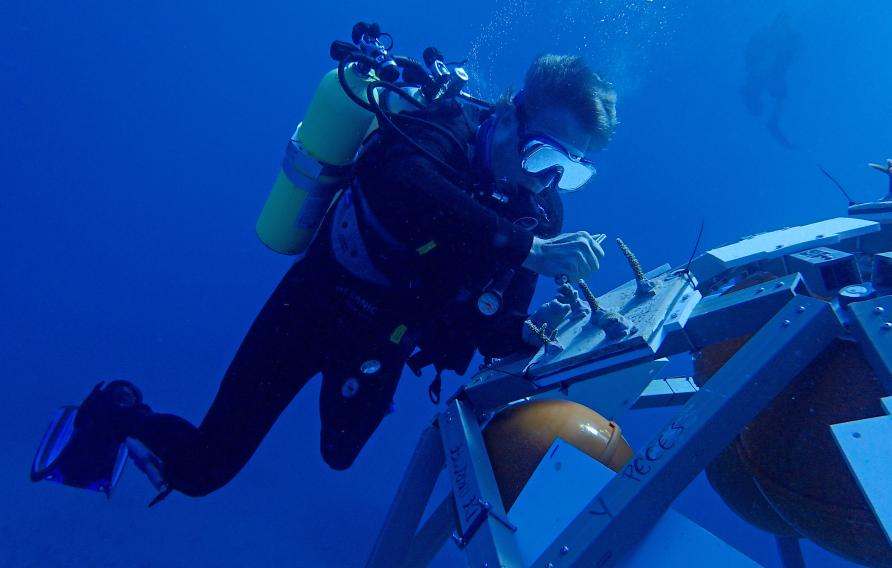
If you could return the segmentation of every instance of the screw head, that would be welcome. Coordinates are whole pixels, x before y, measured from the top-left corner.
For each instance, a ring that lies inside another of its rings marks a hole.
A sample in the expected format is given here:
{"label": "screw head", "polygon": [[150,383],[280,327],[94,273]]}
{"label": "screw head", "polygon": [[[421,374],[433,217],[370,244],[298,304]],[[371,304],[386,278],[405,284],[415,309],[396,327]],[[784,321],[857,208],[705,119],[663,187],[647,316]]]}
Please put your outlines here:
{"label": "screw head", "polygon": [[765,288],[763,287],[761,287],[756,290],[757,295],[758,294],[761,293],[765,291]]}
{"label": "screw head", "polygon": [[353,377],[349,377],[342,385],[341,393],[343,398],[347,399],[351,398],[357,394],[360,389],[360,384],[358,380]]}
{"label": "screw head", "polygon": [[889,331],[887,330],[892,330],[892,322],[884,322],[881,327],[884,330]]}
{"label": "screw head", "polygon": [[367,361],[363,362],[360,368],[362,373],[366,375],[371,375],[377,373],[381,369],[382,365],[380,361],[372,359]]}
{"label": "screw head", "polygon": [[881,306],[876,306],[874,309],[874,313],[879,314],[880,314],[884,313],[885,309]]}
{"label": "screw head", "polygon": [[798,306],[796,310],[797,313],[801,313],[805,312],[806,308],[803,306]]}
{"label": "screw head", "polygon": [[786,327],[791,325],[792,321],[788,319],[784,319],[786,320],[783,320],[783,326]]}
{"label": "screw head", "polygon": [[568,554],[570,550],[568,546],[565,545],[561,547],[560,552],[563,556],[564,555]]}
{"label": "screw head", "polygon": [[775,288],[783,288],[785,284],[783,283],[785,282],[778,282],[775,284]]}

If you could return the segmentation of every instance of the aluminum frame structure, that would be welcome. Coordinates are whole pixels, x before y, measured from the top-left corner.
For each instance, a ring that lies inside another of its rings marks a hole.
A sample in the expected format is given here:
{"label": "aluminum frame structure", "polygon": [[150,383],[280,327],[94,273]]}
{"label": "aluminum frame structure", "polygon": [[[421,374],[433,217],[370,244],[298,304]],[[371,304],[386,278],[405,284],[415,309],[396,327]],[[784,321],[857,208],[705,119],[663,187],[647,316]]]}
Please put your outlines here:
{"label": "aluminum frame structure", "polygon": [[[643,540],[681,492],[754,417],[838,336],[858,342],[889,394],[892,388],[892,289],[885,284],[884,259],[892,247],[892,218],[875,218],[840,218],[755,236],[703,254],[686,270],[671,270],[667,265],[637,278],[596,299],[594,312],[570,315],[534,356],[508,358],[484,368],[447,403],[447,408],[422,435],[367,566],[427,566],[451,534],[472,567],[535,567],[610,566],[619,562]],[[618,473],[614,474],[533,560],[522,556],[518,543],[524,536],[504,509],[481,432],[487,420],[500,410],[515,403],[549,397],[562,397],[582,402],[612,420],[631,407],[678,405],[678,412]],[[750,335],[749,341],[700,388],[685,377],[664,379],[656,376],[668,356],[698,351],[710,344]],[[445,467],[453,490],[419,529],[419,524],[438,477]],[[778,541],[786,566],[802,565],[797,541]],[[729,293],[730,287],[755,273],[779,274],[774,280]],[[892,522],[892,495],[871,503],[879,519]],[[856,478],[877,479],[868,465],[852,465]],[[815,289],[834,296],[812,297]],[[892,434],[892,415],[883,425]],[[618,333],[605,324],[625,326]]]}

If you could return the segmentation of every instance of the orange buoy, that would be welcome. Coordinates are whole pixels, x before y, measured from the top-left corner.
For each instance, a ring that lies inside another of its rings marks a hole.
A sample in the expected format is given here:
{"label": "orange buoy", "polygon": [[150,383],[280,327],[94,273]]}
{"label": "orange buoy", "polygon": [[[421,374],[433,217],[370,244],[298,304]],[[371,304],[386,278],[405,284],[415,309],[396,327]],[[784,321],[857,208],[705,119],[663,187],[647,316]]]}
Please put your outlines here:
{"label": "orange buoy", "polygon": [[[707,478],[715,490],[736,513],[751,524],[778,535],[804,537],[829,550],[852,561],[872,566],[892,566],[892,549],[836,444],[829,425],[883,415],[879,399],[886,394],[857,344],[837,339],[801,372],[786,389],[747,426],[707,469]],[[702,384],[749,339],[740,338],[706,348],[695,362],[695,370]]]}
{"label": "orange buoy", "polygon": [[483,430],[484,439],[506,512],[510,509],[540,462],[554,442],[559,437],[616,472],[633,456],[633,451],[622,435],[620,427],[584,405],[565,400],[548,399],[523,403],[511,406],[496,415]]}

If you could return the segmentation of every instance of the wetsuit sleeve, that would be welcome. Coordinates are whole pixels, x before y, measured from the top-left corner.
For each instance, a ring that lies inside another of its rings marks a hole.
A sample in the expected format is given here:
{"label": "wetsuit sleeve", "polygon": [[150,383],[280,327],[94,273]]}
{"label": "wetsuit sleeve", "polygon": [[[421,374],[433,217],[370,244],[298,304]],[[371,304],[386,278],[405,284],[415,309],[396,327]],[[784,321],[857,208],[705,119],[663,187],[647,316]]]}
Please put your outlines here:
{"label": "wetsuit sleeve", "polygon": [[[365,165],[360,171],[360,179],[373,212],[398,239],[413,249],[427,251],[433,256],[450,261],[456,270],[477,274],[490,272],[506,267],[519,267],[525,260],[531,248],[533,235],[481,205],[459,186],[444,175],[443,168],[407,144],[392,141],[378,152],[378,163]],[[418,135],[418,142],[446,163],[461,165],[454,152],[447,150],[450,143],[438,134],[425,132]]]}
{"label": "wetsuit sleeve", "polygon": [[537,280],[536,274],[523,268],[512,280],[503,297],[503,307],[497,314],[491,317],[484,316],[478,312],[478,323],[474,328],[474,340],[481,354],[491,357],[504,357],[513,353],[534,349],[522,339],[524,322],[529,316],[529,305],[534,292]]}

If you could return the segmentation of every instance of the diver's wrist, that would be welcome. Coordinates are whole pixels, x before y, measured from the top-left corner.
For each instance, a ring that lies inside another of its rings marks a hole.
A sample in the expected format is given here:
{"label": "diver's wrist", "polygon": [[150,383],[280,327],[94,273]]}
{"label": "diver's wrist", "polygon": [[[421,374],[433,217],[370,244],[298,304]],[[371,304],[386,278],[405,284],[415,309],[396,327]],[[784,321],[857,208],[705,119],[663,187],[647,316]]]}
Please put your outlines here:
{"label": "diver's wrist", "polygon": [[542,240],[534,235],[528,255],[522,264],[522,267],[537,273],[540,271],[539,262],[541,255],[541,244]]}

